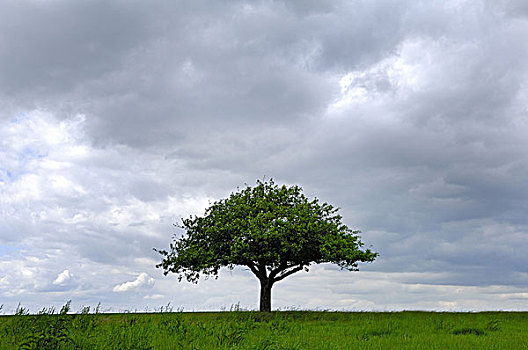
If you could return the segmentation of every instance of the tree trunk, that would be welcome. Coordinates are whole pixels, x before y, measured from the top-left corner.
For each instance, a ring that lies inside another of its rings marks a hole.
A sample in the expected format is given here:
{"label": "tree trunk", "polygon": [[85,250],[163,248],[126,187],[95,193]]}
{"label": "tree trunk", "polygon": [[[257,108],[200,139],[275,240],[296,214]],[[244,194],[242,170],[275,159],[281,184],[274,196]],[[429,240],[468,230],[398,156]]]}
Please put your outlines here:
{"label": "tree trunk", "polygon": [[271,312],[271,289],[273,284],[270,280],[266,278],[267,279],[261,279],[260,282],[261,287],[260,294],[260,312]]}

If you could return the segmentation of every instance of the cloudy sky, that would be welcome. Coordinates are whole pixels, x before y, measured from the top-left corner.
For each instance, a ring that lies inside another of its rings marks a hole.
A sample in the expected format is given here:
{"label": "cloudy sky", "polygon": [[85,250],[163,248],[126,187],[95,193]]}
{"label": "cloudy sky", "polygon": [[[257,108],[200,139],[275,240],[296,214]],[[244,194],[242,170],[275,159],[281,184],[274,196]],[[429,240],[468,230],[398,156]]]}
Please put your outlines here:
{"label": "cloudy sky", "polygon": [[208,204],[257,179],[273,177],[277,183],[302,185],[306,194],[340,207],[346,225],[361,230],[363,241],[381,254],[375,263],[360,265],[360,272],[341,271],[332,265],[320,265],[278,283],[273,289],[273,307],[345,310],[528,310],[528,4],[525,0],[371,1],[132,1],[0,0],[0,303],[9,314],[19,302],[34,312],[45,306],[61,305],[71,298],[73,308],[100,303],[103,310],[151,310],[168,303],[183,310],[219,310],[237,303],[251,309],[257,308],[258,282],[248,270],[224,271],[218,280],[203,280],[197,285],[181,282],[153,267],[161,258],[152,248],[167,249],[179,218],[202,213]]}

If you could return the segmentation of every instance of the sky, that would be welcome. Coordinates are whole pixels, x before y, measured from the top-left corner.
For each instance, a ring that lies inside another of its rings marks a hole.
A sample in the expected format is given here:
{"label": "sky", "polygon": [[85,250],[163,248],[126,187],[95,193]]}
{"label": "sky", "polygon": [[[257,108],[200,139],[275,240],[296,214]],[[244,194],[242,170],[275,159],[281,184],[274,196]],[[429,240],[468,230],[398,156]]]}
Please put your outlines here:
{"label": "sky", "polygon": [[273,287],[273,309],[348,310],[433,310],[444,311],[528,310],[528,3],[522,0],[192,1],[132,1],[0,0],[0,303],[3,313],[12,313],[19,303],[33,312],[71,300],[73,310],[100,304],[103,311],[150,311],[169,303],[176,309],[191,311],[258,307],[258,281],[247,269],[223,270],[218,279],[201,280],[197,285],[183,282],[155,267],[162,257],[152,249],[167,249],[180,219],[202,214],[208,205],[257,180],[273,178],[277,184],[300,185],[306,195],[339,207],[345,225],[360,230],[363,243],[380,254],[374,263],[359,265],[360,272],[343,271],[327,263],[290,276]]}

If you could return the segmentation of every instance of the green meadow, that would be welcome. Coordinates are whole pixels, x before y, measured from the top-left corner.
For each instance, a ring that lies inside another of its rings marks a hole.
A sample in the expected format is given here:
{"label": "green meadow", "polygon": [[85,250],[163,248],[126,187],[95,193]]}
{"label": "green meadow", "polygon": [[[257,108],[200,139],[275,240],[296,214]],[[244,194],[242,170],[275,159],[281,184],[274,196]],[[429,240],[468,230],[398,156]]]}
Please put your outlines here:
{"label": "green meadow", "polygon": [[406,311],[402,312],[371,312],[281,311],[266,313],[247,311],[213,312],[172,312],[111,314],[94,312],[87,307],[75,314],[69,313],[69,303],[60,310],[44,309],[37,314],[30,314],[26,309],[19,307],[15,315],[0,316],[0,349],[513,349],[528,349],[528,312],[490,312],[468,313],[427,312]]}

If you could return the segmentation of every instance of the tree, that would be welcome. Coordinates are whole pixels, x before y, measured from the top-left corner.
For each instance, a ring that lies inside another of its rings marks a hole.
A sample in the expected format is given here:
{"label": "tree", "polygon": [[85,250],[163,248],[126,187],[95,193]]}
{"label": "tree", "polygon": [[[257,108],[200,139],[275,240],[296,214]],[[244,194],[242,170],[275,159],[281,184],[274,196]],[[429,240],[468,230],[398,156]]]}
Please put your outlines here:
{"label": "tree", "polygon": [[260,181],[253,187],[248,186],[244,189],[232,194],[226,199],[215,202],[206,209],[204,216],[194,216],[182,220],[183,225],[179,226],[187,232],[179,238],[174,237],[169,250],[157,250],[164,258],[156,267],[164,269],[164,274],[175,273],[179,275],[179,282],[185,277],[189,282],[197,283],[201,274],[217,277],[221,267],[233,268],[238,265],[248,267],[260,282],[260,311],[271,312],[271,290],[274,284],[303,269],[307,271],[310,265],[329,262],[351,271],[358,271],[357,262],[372,262],[378,254],[367,249],[361,250],[363,245],[358,235],[361,231],[355,231],[343,224],[337,208],[327,203],[320,204],[317,198],[309,202],[299,186],[277,186],[272,179],[266,182]]}

